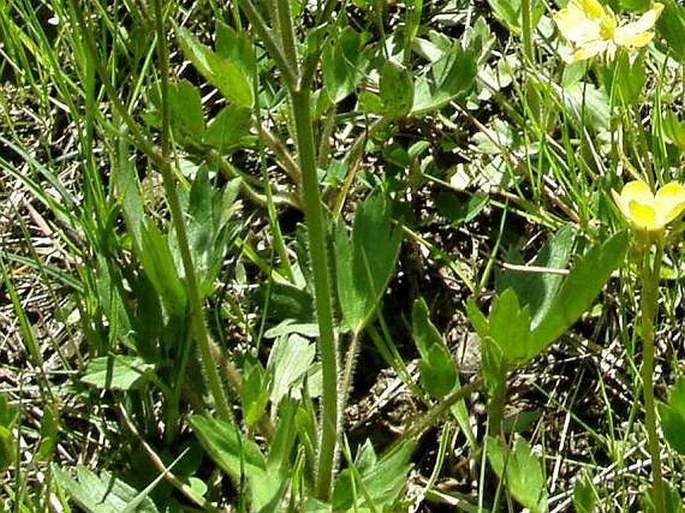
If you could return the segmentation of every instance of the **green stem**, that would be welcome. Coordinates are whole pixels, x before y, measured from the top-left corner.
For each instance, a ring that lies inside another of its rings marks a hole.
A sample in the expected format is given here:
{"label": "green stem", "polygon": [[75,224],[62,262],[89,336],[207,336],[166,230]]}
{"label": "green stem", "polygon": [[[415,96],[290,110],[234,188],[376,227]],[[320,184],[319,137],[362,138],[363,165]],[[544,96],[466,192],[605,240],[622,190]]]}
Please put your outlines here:
{"label": "green stem", "polygon": [[251,0],[241,0],[240,4],[243,10],[266,49],[279,67],[288,86],[292,88],[295,87],[298,81],[298,74],[296,68],[296,63],[291,63],[279,43],[273,35],[271,30],[254,5]]}
{"label": "green stem", "polygon": [[276,5],[279,22],[280,34],[282,42],[282,48],[286,58],[293,69],[296,76],[300,76],[297,51],[295,41],[295,33],[292,21],[292,14],[290,8],[290,0],[278,0]]}
{"label": "green stem", "polygon": [[[292,15],[285,0],[278,0],[279,9],[278,20],[281,41],[277,41],[269,28],[250,0],[241,0],[241,6],[268,51],[277,63],[289,89],[294,117],[306,223],[309,237],[309,251],[314,280],[315,300],[319,332],[319,351],[322,367],[323,388],[321,406],[321,437],[316,482],[316,495],[326,501],[330,496],[336,449],[338,424],[337,363],[338,356],[333,326],[332,301],[325,227],[318,182],[316,159],[316,147],[310,109],[310,78],[308,74],[301,72],[297,62]],[[313,74],[316,62],[312,60],[304,65]]]}
{"label": "green stem", "polygon": [[532,28],[532,21],[531,0],[521,0],[522,26],[522,37],[524,56],[531,64],[533,61]]}
{"label": "green stem", "polygon": [[292,90],[291,95],[296,128],[298,149],[301,170],[305,217],[309,235],[310,257],[313,270],[316,306],[319,329],[319,346],[323,378],[321,433],[317,479],[317,495],[324,500],[330,496],[330,492],[335,455],[338,419],[337,376],[337,353],[333,328],[333,323],[330,280],[323,215],[319,191],[316,165],[314,136],[310,113],[310,95],[308,90]]}
{"label": "green stem", "polygon": [[650,253],[647,249],[644,259],[642,270],[642,287],[641,304],[643,351],[642,376],[645,413],[645,421],[648,437],[648,449],[652,460],[653,498],[656,513],[661,513],[665,512],[665,497],[661,463],[659,441],[657,433],[653,378],[655,337],[654,326],[657,311],[658,299],[658,286],[663,249],[662,242],[658,241],[653,267],[650,263]]}
{"label": "green stem", "polygon": [[434,406],[420,418],[411,424],[404,432],[401,437],[401,440],[406,440],[418,436],[434,425],[440,417],[446,413],[454,404],[468,396],[480,388],[483,384],[483,378],[478,378],[473,381],[455,390]]}
{"label": "green stem", "polygon": [[[166,199],[171,213],[172,222],[177,236],[188,289],[191,308],[192,327],[199,347],[201,357],[206,373],[209,387],[215,402],[220,417],[224,420],[231,420],[231,415],[227,400],[222,386],[216,363],[211,352],[209,338],[205,324],[201,297],[190,250],[187,234],[179,199],[175,187],[175,181],[171,167],[163,166],[161,169]],[[160,63],[162,109],[161,151],[163,160],[169,162],[170,155],[169,134],[170,126],[168,95],[169,60],[164,26],[161,0],[155,0],[154,4],[159,58]]]}

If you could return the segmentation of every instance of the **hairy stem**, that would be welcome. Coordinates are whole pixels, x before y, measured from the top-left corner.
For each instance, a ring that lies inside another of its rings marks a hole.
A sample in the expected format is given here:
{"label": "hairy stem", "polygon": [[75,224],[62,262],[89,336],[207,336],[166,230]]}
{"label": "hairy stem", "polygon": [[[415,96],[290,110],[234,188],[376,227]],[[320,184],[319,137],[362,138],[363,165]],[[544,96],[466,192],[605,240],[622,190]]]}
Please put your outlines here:
{"label": "hairy stem", "polygon": [[653,265],[650,265],[650,252],[646,250],[642,270],[642,287],[641,304],[642,326],[643,352],[642,375],[645,412],[645,421],[648,437],[648,447],[652,463],[652,497],[656,512],[661,513],[665,512],[665,497],[660,454],[660,447],[657,433],[653,378],[655,337],[654,326],[657,311],[658,299],[658,284],[663,250],[662,241],[658,241]]}
{"label": "hairy stem", "polygon": [[[208,384],[219,415],[224,420],[231,419],[230,409],[221,382],[217,366],[211,352],[209,338],[205,323],[201,299],[182,211],[175,186],[175,180],[171,168],[165,166],[161,168],[166,200],[170,210],[174,229],[178,238],[180,252],[186,278],[191,306],[192,328],[199,347],[201,357],[206,373]],[[162,158],[168,162],[170,157],[169,140],[168,136],[170,128],[168,94],[169,59],[164,26],[161,0],[155,0],[154,5],[161,79],[162,115],[161,146]]]}
{"label": "hairy stem", "polygon": [[322,365],[323,385],[321,424],[321,438],[317,477],[317,495],[322,499],[329,498],[335,457],[338,417],[337,379],[337,352],[333,327],[331,292],[323,213],[319,193],[315,154],[315,145],[310,113],[310,98],[309,91],[292,91],[291,96],[295,120],[301,171],[306,222],[309,234],[310,257],[314,276],[315,298],[319,329],[319,348]]}

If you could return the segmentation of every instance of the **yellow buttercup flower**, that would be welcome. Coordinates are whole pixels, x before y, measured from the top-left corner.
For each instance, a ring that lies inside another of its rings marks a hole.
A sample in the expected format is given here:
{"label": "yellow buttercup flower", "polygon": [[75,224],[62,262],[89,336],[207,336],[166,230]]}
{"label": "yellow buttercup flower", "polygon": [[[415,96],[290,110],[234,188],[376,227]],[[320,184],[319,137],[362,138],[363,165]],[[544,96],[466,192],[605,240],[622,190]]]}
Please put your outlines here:
{"label": "yellow buttercup flower", "polygon": [[604,6],[596,0],[570,0],[565,8],[556,13],[553,18],[562,35],[573,44],[574,48],[571,52],[562,55],[565,61],[570,63],[584,60],[597,55],[605,54],[609,59],[613,59],[618,48],[623,47],[627,49],[640,48],[648,44],[654,37],[653,28],[664,7],[662,3],[656,3],[638,19],[633,22],[624,22],[619,19],[608,6]]}
{"label": "yellow buttercup flower", "polygon": [[663,232],[667,224],[680,216],[685,209],[685,187],[677,182],[671,182],[661,188],[654,195],[646,182],[638,180],[627,183],[619,195],[616,191],[612,191],[615,200],[622,213],[636,231],[643,233]]}

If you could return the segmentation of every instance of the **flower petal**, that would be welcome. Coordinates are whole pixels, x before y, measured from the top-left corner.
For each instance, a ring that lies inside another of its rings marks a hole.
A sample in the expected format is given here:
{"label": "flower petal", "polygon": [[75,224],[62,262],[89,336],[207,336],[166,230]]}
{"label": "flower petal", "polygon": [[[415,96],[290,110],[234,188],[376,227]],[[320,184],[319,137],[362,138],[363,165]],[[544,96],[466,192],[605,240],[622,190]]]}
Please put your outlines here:
{"label": "flower petal", "polygon": [[638,31],[642,32],[649,31],[653,29],[657,20],[660,16],[664,8],[663,4],[657,2],[653,5],[651,9],[647,11],[638,19],[636,23]]}
{"label": "flower petal", "polygon": [[655,3],[651,9],[646,12],[636,21],[622,25],[616,29],[614,37],[615,43],[620,46],[639,48],[648,44],[654,38],[653,28],[664,7],[662,3]]}
{"label": "flower petal", "polygon": [[602,5],[599,1],[595,0],[580,0],[580,2],[575,2],[580,4],[580,7],[587,16],[589,18],[600,18],[604,17],[607,13]]}
{"label": "flower petal", "polygon": [[662,229],[664,225],[660,225],[657,221],[657,216],[653,207],[649,205],[646,205],[637,201],[630,201],[628,204],[630,215],[629,220],[633,226],[641,230],[650,231],[654,231]]}
{"label": "flower petal", "polygon": [[644,32],[638,33],[633,25],[635,25],[633,22],[616,29],[614,36],[614,42],[619,46],[623,46],[629,48],[641,48],[650,43],[654,36],[654,32]]}
{"label": "flower petal", "polygon": [[658,190],[655,196],[655,205],[657,212],[657,216],[661,218],[664,225],[672,221],[680,215],[685,209],[685,188],[679,182],[671,182]]}
{"label": "flower petal", "polygon": [[610,50],[613,45],[612,45],[611,41],[598,39],[578,46],[578,47],[571,57],[571,62],[577,62],[588,59],[595,56]]}
{"label": "flower petal", "polygon": [[592,41],[600,38],[600,22],[601,18],[592,18],[583,10],[582,3],[578,0],[571,0],[566,7],[555,14],[553,18],[561,34],[568,40],[577,44]]}
{"label": "flower petal", "polygon": [[642,203],[649,204],[654,201],[654,196],[648,184],[641,180],[635,180],[626,184],[621,191],[621,198],[628,203],[631,201],[636,201]]}

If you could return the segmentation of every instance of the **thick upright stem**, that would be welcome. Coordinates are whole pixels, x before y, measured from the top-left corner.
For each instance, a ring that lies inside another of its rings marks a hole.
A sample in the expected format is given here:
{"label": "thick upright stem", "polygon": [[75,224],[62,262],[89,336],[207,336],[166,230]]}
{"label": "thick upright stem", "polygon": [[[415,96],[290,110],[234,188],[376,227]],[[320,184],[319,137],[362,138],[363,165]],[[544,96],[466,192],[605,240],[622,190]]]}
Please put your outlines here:
{"label": "thick upright stem", "polygon": [[642,291],[641,302],[642,324],[643,354],[642,373],[645,414],[645,422],[648,435],[648,447],[652,462],[653,498],[656,513],[661,513],[665,512],[665,497],[660,454],[660,448],[656,425],[656,418],[653,381],[655,336],[654,323],[657,311],[658,297],[658,284],[663,250],[661,242],[658,242],[653,265],[650,265],[650,256],[648,250],[644,259],[642,273]]}
{"label": "thick upright stem", "polygon": [[302,186],[306,223],[308,228],[311,263],[313,270],[316,306],[319,330],[319,349],[322,366],[323,382],[321,425],[321,437],[317,475],[317,496],[325,501],[330,495],[333,469],[335,458],[338,418],[337,377],[337,353],[333,325],[330,281],[323,213],[320,198],[317,175],[314,137],[310,114],[310,95],[308,90],[292,90],[291,95],[297,135],[297,142],[302,178]]}
{"label": "thick upright stem", "polygon": [[[263,43],[280,68],[289,89],[295,123],[298,154],[301,175],[305,217],[309,238],[309,251],[314,280],[315,300],[319,332],[319,351],[322,367],[323,386],[321,412],[321,435],[317,470],[316,495],[324,501],[330,497],[336,449],[338,422],[338,393],[337,380],[338,356],[333,325],[332,301],[324,219],[319,190],[316,160],[316,148],[310,110],[310,83],[318,62],[318,56],[307,60],[302,71],[299,65],[291,10],[286,0],[278,0],[278,31],[282,38],[278,42],[255,8],[251,0],[240,0],[243,9]],[[335,6],[335,0],[328,0],[327,9]]]}

